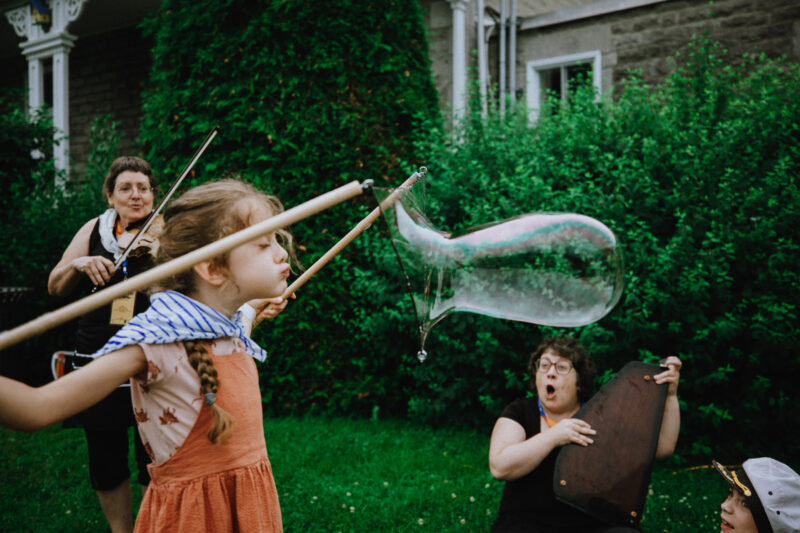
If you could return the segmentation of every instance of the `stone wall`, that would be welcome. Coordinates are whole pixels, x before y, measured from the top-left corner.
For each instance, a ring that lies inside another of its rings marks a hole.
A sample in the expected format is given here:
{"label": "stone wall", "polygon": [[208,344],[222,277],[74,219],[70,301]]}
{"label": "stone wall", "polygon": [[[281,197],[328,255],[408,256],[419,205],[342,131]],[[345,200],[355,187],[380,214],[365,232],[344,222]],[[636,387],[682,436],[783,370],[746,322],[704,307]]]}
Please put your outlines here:
{"label": "stone wall", "polygon": [[616,52],[616,64],[612,70],[615,82],[622,78],[627,69],[636,68],[641,70],[646,81],[655,83],[663,80],[670,70],[666,59],[685,47],[694,35],[701,36],[707,33],[713,39],[720,42],[728,51],[728,57],[733,64],[739,61],[744,53],[764,53],[771,57],[785,56],[800,62],[800,3],[796,0],[716,0],[713,4],[691,1],[672,1],[656,5],[649,9],[636,9],[609,17],[613,45]]}
{"label": "stone wall", "polygon": [[[449,110],[453,103],[452,88],[452,9],[449,0],[419,0],[425,15],[423,22],[427,31],[429,54],[432,64],[432,73],[439,96],[440,107],[447,117],[451,114]],[[466,35],[466,40],[468,44],[467,63],[467,69],[477,69],[477,60],[474,52],[477,32],[476,27],[476,2],[471,0],[465,11]]]}

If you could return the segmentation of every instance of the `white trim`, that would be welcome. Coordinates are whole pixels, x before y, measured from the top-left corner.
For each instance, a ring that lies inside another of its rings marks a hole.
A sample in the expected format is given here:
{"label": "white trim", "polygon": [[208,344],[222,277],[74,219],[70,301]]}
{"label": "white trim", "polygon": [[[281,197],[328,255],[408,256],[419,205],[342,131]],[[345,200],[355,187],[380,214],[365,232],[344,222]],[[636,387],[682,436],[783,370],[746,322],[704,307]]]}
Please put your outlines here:
{"label": "white trim", "polygon": [[453,114],[454,118],[462,117],[465,112],[466,104],[467,80],[466,25],[466,10],[469,0],[449,0],[452,12],[452,90]]}
{"label": "white trim", "polygon": [[662,3],[669,0],[601,0],[590,4],[582,6],[567,8],[526,18],[520,25],[520,31],[552,26],[558,24],[599,16],[659,3]]}
{"label": "white trim", "polygon": [[476,5],[477,46],[479,88],[481,103],[481,116],[486,119],[488,111],[488,46],[486,42],[486,29],[487,25],[492,25],[490,20],[488,24],[485,20],[485,7],[484,0],[477,0]]}
{"label": "white trim", "polygon": [[80,16],[87,0],[50,0],[51,24],[47,32],[32,22],[31,9],[28,4],[5,12],[7,20],[14,28],[16,35],[28,39],[19,45],[23,55],[28,62],[29,111],[32,113],[44,103],[44,73],[43,60],[52,60],[53,78],[53,122],[56,130],[54,138],[54,154],[55,166],[68,174],[69,168],[68,152],[69,148],[69,54],[74,45],[76,37],[67,31],[68,26]]}
{"label": "white trim", "polygon": [[31,34],[32,23],[29,14],[30,9],[28,5],[16,8],[5,12],[5,16],[14,29],[15,33],[20,37],[29,37]]}
{"label": "white trim", "polygon": [[[602,54],[600,50],[595,50],[584,52],[537,60],[533,60],[526,62],[527,105],[530,110],[530,119],[535,120],[538,116],[538,112],[541,101],[541,94],[540,71],[590,62],[592,63],[592,82],[599,96],[602,91]],[[565,76],[562,76],[562,83],[565,83]]]}

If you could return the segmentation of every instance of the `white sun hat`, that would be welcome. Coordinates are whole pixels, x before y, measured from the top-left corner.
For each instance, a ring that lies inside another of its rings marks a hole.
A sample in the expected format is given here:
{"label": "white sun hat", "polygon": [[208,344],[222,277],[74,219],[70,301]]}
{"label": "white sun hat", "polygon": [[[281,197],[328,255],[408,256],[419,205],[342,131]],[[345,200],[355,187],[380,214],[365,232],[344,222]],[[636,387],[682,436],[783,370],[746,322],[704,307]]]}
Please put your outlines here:
{"label": "white sun hat", "polygon": [[742,466],[754,489],[762,505],[774,533],[800,533],[800,475],[785,464],[774,459],[765,457],[746,460]]}

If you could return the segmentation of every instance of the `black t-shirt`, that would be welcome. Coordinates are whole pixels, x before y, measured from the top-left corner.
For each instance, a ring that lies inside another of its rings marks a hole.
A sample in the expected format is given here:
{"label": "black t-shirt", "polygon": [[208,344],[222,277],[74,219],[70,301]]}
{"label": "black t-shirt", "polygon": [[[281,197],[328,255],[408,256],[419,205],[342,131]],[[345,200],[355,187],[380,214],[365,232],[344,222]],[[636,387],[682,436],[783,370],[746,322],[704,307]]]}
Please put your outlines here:
{"label": "black t-shirt", "polygon": [[[492,528],[492,533],[550,533],[581,532],[608,527],[575,508],[556,499],[553,490],[553,479],[556,459],[560,448],[556,448],[530,473],[518,479],[506,482],[499,507],[498,516]],[[507,406],[499,417],[514,420],[524,428],[526,440],[540,432],[540,417],[536,398],[517,399]]]}

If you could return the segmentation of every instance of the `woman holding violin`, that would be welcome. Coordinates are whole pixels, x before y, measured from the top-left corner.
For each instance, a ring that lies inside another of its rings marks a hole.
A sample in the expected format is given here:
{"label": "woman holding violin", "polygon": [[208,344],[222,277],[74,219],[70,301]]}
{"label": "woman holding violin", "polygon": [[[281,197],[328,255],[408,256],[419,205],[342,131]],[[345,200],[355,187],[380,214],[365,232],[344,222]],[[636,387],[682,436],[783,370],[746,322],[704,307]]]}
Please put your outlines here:
{"label": "woman holding violin", "polygon": [[[113,161],[102,186],[110,208],[99,216],[88,221],[76,234],[49,276],[48,290],[51,295],[83,297],[96,289],[115,284],[152,267],[152,254],[157,246],[157,235],[143,235],[117,268],[115,264],[153,210],[154,196],[157,185],[150,165],[140,157],[124,156]],[[135,425],[128,384],[118,388],[100,403],[64,422],[64,427],[79,427],[84,429],[88,446],[90,479],[112,532],[127,532],[133,529],[132,499],[129,480],[128,457],[128,427]],[[92,359],[80,357],[96,352],[134,315],[147,309],[150,301],[144,293],[135,292],[80,317],[77,326],[76,353],[71,362],[76,367]],[[134,435],[136,457],[139,468],[138,482],[145,488],[150,480],[146,469],[149,459],[138,436]],[[149,228],[158,227],[154,221]]]}

